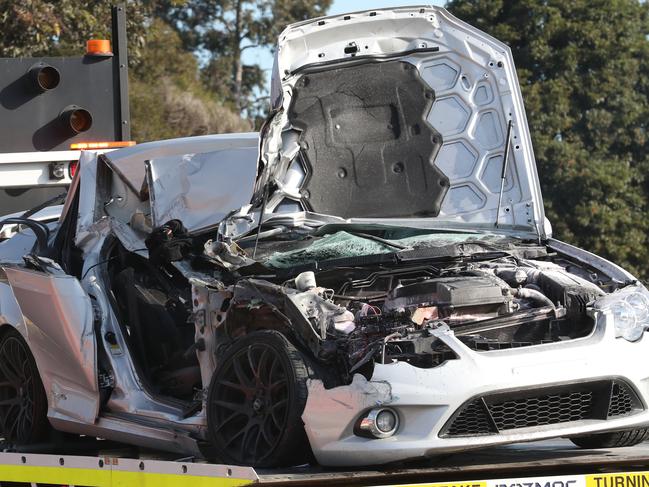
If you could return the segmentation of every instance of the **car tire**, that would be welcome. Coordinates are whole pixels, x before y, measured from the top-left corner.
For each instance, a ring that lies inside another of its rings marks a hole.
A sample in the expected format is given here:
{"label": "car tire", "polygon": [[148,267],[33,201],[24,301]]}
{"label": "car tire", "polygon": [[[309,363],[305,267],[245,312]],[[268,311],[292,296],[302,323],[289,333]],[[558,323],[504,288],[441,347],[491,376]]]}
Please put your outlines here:
{"label": "car tire", "polygon": [[302,355],[280,332],[265,330],[251,333],[235,341],[219,360],[209,386],[207,402],[207,420],[212,454],[219,462],[260,467],[276,467],[303,464],[310,458],[310,450],[301,417],[306,403],[308,370]]}
{"label": "car tire", "polygon": [[569,438],[576,446],[587,449],[610,448],[633,446],[649,439],[649,429],[644,428],[626,431],[612,432]]}
{"label": "car tire", "polygon": [[0,435],[6,445],[24,445],[36,443],[46,438],[51,428],[47,416],[47,399],[36,364],[27,344],[20,333],[11,327],[0,335]]}

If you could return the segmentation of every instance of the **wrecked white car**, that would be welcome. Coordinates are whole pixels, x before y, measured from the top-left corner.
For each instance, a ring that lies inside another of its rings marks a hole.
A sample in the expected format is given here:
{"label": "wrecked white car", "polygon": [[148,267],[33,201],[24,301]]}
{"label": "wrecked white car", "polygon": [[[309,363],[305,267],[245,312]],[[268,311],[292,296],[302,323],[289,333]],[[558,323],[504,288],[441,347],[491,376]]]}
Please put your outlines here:
{"label": "wrecked white car", "polygon": [[322,465],[368,465],[407,460],[498,444],[566,436],[583,447],[634,445],[647,436],[649,376],[643,365],[649,353],[649,292],[627,272],[604,259],[553,239],[544,212],[526,118],[510,49],[436,7],[375,10],[290,25],[280,37],[272,86],[273,112],[260,134],[197,137],[144,144],[104,154],[85,152],[57,224],[12,218],[25,229],[0,245],[0,425],[5,441],[18,446],[46,439],[50,429],[100,437],[238,464],[272,466],[295,464],[314,459]]}

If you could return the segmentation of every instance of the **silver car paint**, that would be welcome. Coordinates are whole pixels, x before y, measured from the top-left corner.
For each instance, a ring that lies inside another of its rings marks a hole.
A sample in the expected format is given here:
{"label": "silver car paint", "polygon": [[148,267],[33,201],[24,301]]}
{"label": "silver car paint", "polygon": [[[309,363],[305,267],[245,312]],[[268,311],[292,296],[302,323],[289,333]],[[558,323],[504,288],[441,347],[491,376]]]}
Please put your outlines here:
{"label": "silver car paint", "polygon": [[[441,429],[456,410],[469,399],[494,391],[509,391],[616,377],[623,377],[633,383],[645,404],[649,404],[649,372],[641,366],[649,350],[649,336],[645,336],[637,343],[616,339],[609,313],[594,312],[598,324],[592,334],[585,338],[519,349],[478,352],[469,349],[448,330],[437,334],[459,357],[432,369],[421,369],[402,362],[376,365],[371,382],[357,375],[351,385],[325,390],[319,380],[309,383],[309,394],[303,417],[310,443],[318,461],[324,465],[347,466],[389,462],[502,444],[642,427],[649,425],[649,409],[635,415],[600,421],[586,420],[513,430],[496,435],[447,438],[440,436]],[[363,412],[378,406],[388,406],[396,411],[400,419],[400,428],[393,437],[383,440],[365,439],[352,434],[353,426]]]}
{"label": "silver car paint", "polygon": [[172,219],[180,219],[189,232],[193,232],[215,226],[232,210],[248,204],[252,193],[257,170],[258,150],[257,138],[250,139],[250,146],[238,148],[155,158],[146,163],[146,177],[150,194],[151,218],[154,227],[159,226]]}
{"label": "silver car paint", "polygon": [[[182,408],[159,400],[146,390],[131,359],[121,328],[108,300],[101,250],[112,233],[123,241],[136,238],[123,230],[135,213],[150,219],[150,209],[139,197],[145,177],[145,160],[182,158],[201,153],[253,146],[256,135],[209,136],[150,143],[107,154],[107,163],[124,184],[115,184],[97,175],[97,153],[82,153],[77,242],[85,257],[82,284],[70,277],[49,275],[25,276],[28,271],[7,266],[0,268],[0,323],[16,327],[29,340],[48,392],[50,422],[60,429],[197,455],[196,438],[205,437],[205,412],[184,419]],[[437,451],[461,449],[489,444],[489,440],[469,439],[438,445],[433,429],[420,427],[439,419],[466,395],[492,390],[564,382],[568,364],[576,377],[597,377],[614,371],[642,385],[641,395],[649,401],[648,377],[636,365],[647,352],[647,338],[636,344],[614,339],[608,316],[601,314],[596,332],[586,339],[519,350],[478,354],[467,349],[449,333],[440,335],[461,359],[427,371],[402,363],[378,365],[370,382],[357,376],[351,385],[327,390],[313,380],[303,417],[315,455],[325,464],[357,464],[380,463]],[[447,138],[447,144],[458,143],[477,156],[470,174],[452,179],[456,188],[468,187],[484,196],[485,204],[474,211],[448,212],[434,225],[470,225],[478,229],[495,220],[494,196],[484,179],[485,164],[502,150],[479,148],[475,129],[484,114],[495,109],[501,125],[491,125],[501,142],[506,109],[511,107],[521,147],[514,147],[514,167],[501,216],[512,232],[543,234],[544,217],[527,127],[509,50],[504,45],[472,29],[439,8],[379,10],[375,25],[366,13],[352,15],[348,22],[337,16],[325,21],[343,30],[317,29],[309,22],[290,27],[280,40],[279,67],[290,71],[324,51],[327,58],[339,56],[348,39],[367,39],[373,54],[395,52],[418,42],[435,42],[441,49],[433,61],[412,55],[409,60],[433,77],[437,60],[456,71],[455,82],[443,95],[470,110],[464,130]],[[405,407],[403,422],[412,438],[402,433],[386,441],[349,438],[350,426],[364,409],[380,404]],[[95,299],[97,315],[101,321],[100,337],[115,371],[113,394],[97,418],[94,403],[97,391],[94,343],[89,342],[92,324],[89,295]],[[571,426],[505,438],[494,442],[533,439],[647,424],[647,413],[602,424]],[[277,119],[274,135],[266,140],[265,162],[288,163],[295,152],[294,138]],[[295,197],[302,176],[298,168],[272,174],[285,197]],[[633,278],[607,261],[559,242],[551,242],[556,248],[590,263],[615,270],[620,279]],[[33,306],[39,290],[47,294],[52,306],[60,307],[54,321]],[[483,106],[474,100],[480,86],[487,86],[500,97]],[[308,224],[310,216],[304,212],[274,216]],[[215,364],[199,356],[204,377],[208,377]],[[289,76],[284,82],[285,104],[296,76]],[[68,397],[79,397],[87,409],[68,406]],[[461,92],[464,71],[470,74],[468,93]],[[156,196],[162,208],[172,208],[172,199]],[[110,331],[116,334],[116,346],[106,342],[105,335]],[[228,198],[241,196],[234,187],[224,189]],[[502,75],[488,63],[503,61]],[[276,196],[268,210],[278,210],[281,198]],[[210,189],[209,180],[195,188],[201,193]],[[452,205],[461,209],[463,197],[453,197]],[[255,223],[244,207],[240,213],[243,219]],[[450,156],[449,171],[462,160]],[[454,110],[445,107],[440,114],[450,118]],[[609,368],[602,355],[614,360],[616,367]],[[486,85],[475,73],[488,73]],[[538,371],[554,362],[559,366]],[[57,377],[66,369],[66,378]]]}
{"label": "silver car paint", "polygon": [[99,398],[96,371],[96,351],[92,308],[88,297],[81,287],[77,279],[66,275],[54,275],[15,267],[5,266],[4,272],[23,316],[25,325],[22,331],[37,364],[47,396],[50,409],[57,411],[84,422],[94,422],[99,410]]}
{"label": "silver car paint", "polygon": [[[112,234],[134,247],[138,241],[125,216],[137,210],[146,211],[133,188],[137,177],[144,178],[145,161],[157,156],[197,154],[201,148],[208,152],[222,152],[228,149],[246,156],[235,161],[245,165],[250,189],[254,181],[258,138],[255,133],[182,139],[145,144],[109,154],[118,162],[108,161],[111,169],[120,168],[120,180],[124,180],[125,174],[131,177],[126,185],[114,184],[112,178],[99,177],[98,165],[103,165],[98,152],[82,152],[79,173],[85,175],[77,182],[79,193],[79,217],[77,223],[76,243],[84,252],[84,266],[82,283],[70,276],[56,276],[3,265],[0,283],[0,323],[16,327],[25,337],[35,357],[48,397],[48,418],[57,428],[64,431],[98,435],[107,438],[176,451],[197,453],[196,438],[205,437],[205,420],[203,412],[186,419],[182,407],[155,399],[141,382],[127,348],[126,341],[107,297],[109,291],[104,288],[100,252],[107,238]],[[99,407],[92,307],[89,296],[93,297],[101,326],[101,339],[116,373],[114,390],[102,416],[98,418]],[[115,333],[117,345],[113,346],[104,339],[108,331]],[[248,197],[245,190],[239,192],[239,198]],[[109,202],[120,208],[112,212]],[[25,246],[33,240],[26,238]],[[43,296],[50,302],[45,306]],[[100,195],[109,195],[103,201]],[[65,207],[69,207],[70,195]]]}
{"label": "silver car paint", "polygon": [[[30,218],[41,222],[48,223],[57,221],[63,208],[63,205],[56,205],[44,208],[33,214]],[[19,232],[19,225],[15,224],[11,224],[5,225],[0,229],[0,241],[11,238]],[[25,212],[18,212],[8,215],[0,216],[0,221],[10,218],[19,217]]]}
{"label": "silver car paint", "polygon": [[[101,337],[105,349],[109,351],[109,360],[115,372],[114,389],[105,409],[111,413],[110,423],[128,425],[116,429],[112,426],[101,429],[101,436],[118,440],[127,438],[131,443],[177,451],[196,451],[195,438],[205,437],[205,420],[203,412],[185,419],[183,408],[154,398],[141,381],[127,348],[126,340],[112,308],[106,297],[108,292],[103,286],[106,279],[101,266],[92,267],[101,262],[100,252],[109,234],[116,234],[123,242],[126,238],[126,223],[113,216],[105,201],[98,200],[100,194],[109,195],[109,200],[132,201],[135,207],[141,207],[138,200],[125,192],[133,190],[130,184],[126,187],[118,186],[125,193],[115,194],[110,192],[116,188],[108,179],[98,177],[97,166],[100,161],[90,155],[81,158],[81,172],[80,216],[77,234],[77,243],[85,252],[83,288],[95,298],[101,318]],[[231,136],[212,136],[204,138],[202,147],[218,152],[221,147],[240,144],[249,147],[254,138],[244,135],[238,140]],[[137,165],[144,169],[144,161],[148,160],[151,153],[160,153],[153,142],[135,155],[133,151],[129,151],[129,158],[115,158],[134,175]],[[66,431],[83,431],[83,426],[64,416],[56,419],[57,426]],[[166,149],[188,150],[186,139],[174,144],[172,140],[163,142]],[[112,345],[104,339],[107,332],[113,332],[116,338],[116,345]],[[103,417],[97,427],[109,421]],[[168,430],[176,432],[170,438]],[[120,216],[125,213],[121,211],[115,215]],[[248,161],[251,154],[247,151]],[[256,141],[254,147],[256,155]],[[132,233],[127,236],[133,238]]]}
{"label": "silver car paint", "polygon": [[[443,202],[440,215],[434,218],[417,220],[439,227],[447,226],[494,229],[507,122],[510,118],[514,122],[508,171],[499,219],[502,227],[545,237],[543,204],[523,102],[511,52],[508,46],[459,20],[440,7],[403,7],[327,17],[291,25],[280,35],[271,98],[276,101],[277,113],[272,120],[262,143],[262,158],[265,174],[257,183],[257,192],[268,178],[280,187],[268,203],[269,213],[284,199],[295,199],[304,176],[290,174],[301,170],[291,162],[297,149],[297,139],[287,116],[293,87],[301,77],[300,69],[323,62],[354,60],[352,56],[394,56],[417,67],[421,76],[437,94],[426,120],[443,135],[444,142],[434,163],[450,178],[451,186]],[[360,47],[358,54],[344,54],[350,42]],[[438,46],[439,52],[416,52]],[[360,222],[378,220],[351,219]]]}
{"label": "silver car paint", "polygon": [[258,133],[240,133],[238,134],[221,134],[179,138],[145,143],[122,149],[109,153],[106,157],[107,161],[112,168],[131,188],[137,194],[142,188],[145,178],[145,170],[144,161],[160,157],[177,156],[182,156],[186,154],[196,154],[229,149],[247,148],[253,145],[258,146]]}

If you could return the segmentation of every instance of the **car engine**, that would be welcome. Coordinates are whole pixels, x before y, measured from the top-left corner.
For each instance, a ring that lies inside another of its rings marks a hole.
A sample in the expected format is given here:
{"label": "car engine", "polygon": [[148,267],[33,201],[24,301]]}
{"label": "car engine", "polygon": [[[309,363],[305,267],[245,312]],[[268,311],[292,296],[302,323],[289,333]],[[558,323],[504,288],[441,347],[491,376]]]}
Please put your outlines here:
{"label": "car engine", "polygon": [[[588,312],[588,305],[604,294],[609,283],[604,275],[557,254],[549,254],[545,247],[533,245],[487,250],[482,246],[463,246],[460,254],[449,254],[449,248],[434,250],[438,257],[423,256],[416,250],[399,253],[398,261],[392,254],[354,257],[272,269],[250,258],[237,246],[207,241],[202,246],[206,249],[200,259],[175,261],[175,267],[191,277],[191,319],[195,328],[195,342],[204,381],[208,380],[222,350],[226,350],[233,341],[254,331],[270,329],[279,331],[295,344],[329,386],[350,383],[355,373],[371,378],[375,363],[406,362],[415,367],[432,368],[460,357],[440,335],[451,333],[469,350],[484,352],[540,345],[586,337],[593,331],[594,321]],[[213,271],[215,262],[220,267],[232,267],[234,279],[224,279],[225,274]]]}
{"label": "car engine", "polygon": [[318,337],[316,349],[307,343],[320,362],[336,366],[339,375],[346,383],[355,372],[370,377],[374,363],[389,363],[396,360],[407,362],[416,367],[430,368],[458,357],[433,331],[446,326],[469,348],[479,352],[544,344],[586,336],[592,331],[593,322],[586,312],[587,304],[605,293],[584,272],[582,277],[553,262],[518,259],[516,263],[503,258],[499,261],[440,268],[422,266],[375,269],[356,268],[318,273],[306,271],[286,283],[288,302],[299,312],[287,313],[294,325],[302,316]]}

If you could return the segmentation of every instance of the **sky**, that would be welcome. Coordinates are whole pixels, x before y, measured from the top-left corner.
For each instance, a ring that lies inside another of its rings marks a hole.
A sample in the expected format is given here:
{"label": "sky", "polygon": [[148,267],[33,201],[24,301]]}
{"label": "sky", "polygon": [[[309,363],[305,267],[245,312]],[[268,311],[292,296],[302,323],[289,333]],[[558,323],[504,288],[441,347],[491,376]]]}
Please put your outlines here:
{"label": "sky", "polygon": [[438,0],[355,0],[334,0],[332,5],[329,10],[329,14],[340,14],[348,12],[373,9],[374,8],[382,8],[400,6],[423,5],[431,5],[429,4],[440,6],[444,4],[445,2]]}
{"label": "sky", "polygon": [[[442,0],[334,0],[328,12],[329,15],[336,15],[350,12],[398,6],[427,5],[433,5],[442,6],[446,2]],[[269,50],[265,49],[249,49],[245,51],[244,59],[244,63],[255,63],[260,65],[266,74],[266,85],[270,86],[270,77],[273,60]]]}

